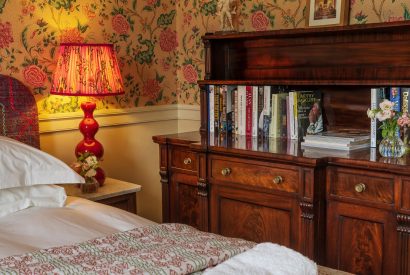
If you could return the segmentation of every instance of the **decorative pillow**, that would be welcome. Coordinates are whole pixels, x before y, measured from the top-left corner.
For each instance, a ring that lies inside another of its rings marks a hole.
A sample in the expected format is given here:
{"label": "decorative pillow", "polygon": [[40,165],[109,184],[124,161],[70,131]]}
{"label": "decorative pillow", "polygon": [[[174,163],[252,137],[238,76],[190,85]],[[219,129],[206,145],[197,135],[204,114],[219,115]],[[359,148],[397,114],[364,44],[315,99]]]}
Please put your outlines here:
{"label": "decorative pillow", "polygon": [[43,184],[78,183],[83,183],[84,179],[66,164],[60,160],[40,150],[15,140],[6,137],[0,136],[0,189],[28,186]]}
{"label": "decorative pillow", "polygon": [[0,217],[4,216],[17,211],[22,210],[26,208],[34,206],[45,207],[60,207],[64,206],[67,196],[64,188],[54,185],[38,185],[34,186],[31,186],[2,189],[0,191]]}

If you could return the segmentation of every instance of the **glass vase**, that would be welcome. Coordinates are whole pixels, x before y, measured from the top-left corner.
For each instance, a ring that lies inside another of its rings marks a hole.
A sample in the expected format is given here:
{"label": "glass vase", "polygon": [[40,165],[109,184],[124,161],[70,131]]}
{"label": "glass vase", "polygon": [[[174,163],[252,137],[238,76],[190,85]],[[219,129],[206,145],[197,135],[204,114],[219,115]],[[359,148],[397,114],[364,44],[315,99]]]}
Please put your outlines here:
{"label": "glass vase", "polygon": [[394,135],[390,136],[390,135],[382,139],[379,146],[379,151],[382,157],[395,158],[399,158],[403,156],[406,150],[406,147],[404,143],[401,139],[401,138]]}
{"label": "glass vase", "polygon": [[99,184],[97,180],[93,177],[89,178],[85,178],[85,183],[81,184],[81,192],[84,193],[94,193],[98,191]]}

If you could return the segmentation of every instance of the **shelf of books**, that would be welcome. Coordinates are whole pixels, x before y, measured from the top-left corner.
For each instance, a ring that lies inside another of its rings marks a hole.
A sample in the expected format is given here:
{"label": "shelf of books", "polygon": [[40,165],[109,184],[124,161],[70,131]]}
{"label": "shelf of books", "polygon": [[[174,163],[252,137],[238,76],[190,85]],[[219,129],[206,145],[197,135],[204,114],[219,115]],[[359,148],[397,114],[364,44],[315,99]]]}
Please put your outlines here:
{"label": "shelf of books", "polygon": [[[210,146],[232,148],[243,150],[284,154],[300,157],[319,158],[329,156],[350,158],[360,156],[371,160],[377,157],[376,147],[381,138],[380,126],[375,119],[368,119],[368,128],[360,129],[349,128],[327,129],[325,122],[325,117],[323,105],[323,93],[318,89],[313,90],[301,89],[291,89],[285,86],[257,85],[236,85],[231,82],[231,85],[221,84],[207,84],[208,110],[208,133]],[[378,106],[385,98],[394,102],[397,111],[408,112],[408,97],[410,88],[404,87],[389,87],[373,88],[369,87],[366,94],[369,98],[369,108]],[[403,139],[407,142],[407,133],[398,132]]]}

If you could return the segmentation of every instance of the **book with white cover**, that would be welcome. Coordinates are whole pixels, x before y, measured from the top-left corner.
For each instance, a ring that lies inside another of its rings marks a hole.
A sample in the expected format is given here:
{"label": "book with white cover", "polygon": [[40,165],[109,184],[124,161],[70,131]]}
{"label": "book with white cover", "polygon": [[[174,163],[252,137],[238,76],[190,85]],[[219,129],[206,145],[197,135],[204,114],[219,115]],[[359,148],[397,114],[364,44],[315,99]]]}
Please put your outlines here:
{"label": "book with white cover", "polygon": [[241,135],[245,135],[246,119],[246,86],[238,86],[238,134]]}
{"label": "book with white cover", "polygon": [[252,89],[253,96],[252,97],[252,136],[255,137],[258,135],[258,86],[253,86]]}
{"label": "book with white cover", "polygon": [[310,143],[306,144],[306,142],[301,142],[301,146],[304,147],[319,148],[323,148],[339,150],[354,150],[366,148],[370,147],[370,140],[369,142],[361,144],[351,145],[344,145],[346,146],[336,144],[320,143]]}
{"label": "book with white cover", "polygon": [[313,135],[306,135],[304,139],[306,143],[306,141],[311,141],[315,140],[323,142],[344,143],[348,143],[355,142],[363,140],[369,140],[370,138],[370,133],[366,131],[354,130],[334,130],[332,131],[327,131],[323,132]]}
{"label": "book with white cover", "polygon": [[[379,129],[380,124],[379,123],[376,118],[373,118],[369,120],[371,121],[370,125],[371,145],[371,147],[376,147],[377,145],[377,140],[380,139],[381,135],[381,131]],[[371,109],[374,109],[379,108],[379,105],[385,97],[385,93],[384,88],[372,88],[371,91]]]}

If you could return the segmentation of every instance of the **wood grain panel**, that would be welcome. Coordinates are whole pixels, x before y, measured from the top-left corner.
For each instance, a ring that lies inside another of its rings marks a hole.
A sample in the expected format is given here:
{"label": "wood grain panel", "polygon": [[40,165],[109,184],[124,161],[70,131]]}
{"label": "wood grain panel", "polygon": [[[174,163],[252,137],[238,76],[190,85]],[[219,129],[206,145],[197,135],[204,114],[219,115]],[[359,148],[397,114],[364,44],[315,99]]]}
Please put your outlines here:
{"label": "wood grain panel", "polygon": [[[330,177],[330,194],[333,195],[344,198],[353,198],[362,201],[377,202],[379,203],[394,204],[394,178],[388,174],[374,173],[370,173],[362,170],[346,169],[335,169],[329,169]],[[364,192],[357,192],[355,189],[358,184],[364,184],[365,188]]]}
{"label": "wood grain panel", "polygon": [[[234,158],[212,158],[210,164],[210,177],[217,184],[220,182],[232,183],[236,185],[240,184],[248,186],[253,186],[267,189],[284,191],[291,193],[297,193],[299,189],[299,176],[298,169],[292,166],[280,166],[268,165],[268,163],[259,162],[251,163],[249,161],[245,162],[240,159]],[[230,174],[224,176],[221,171],[224,169],[230,169]],[[281,177],[282,182],[276,184],[273,180],[277,177]]]}
{"label": "wood grain panel", "polygon": [[409,210],[410,212],[410,179],[403,179],[402,182],[402,191],[400,192],[401,196],[401,208],[404,210]]}
{"label": "wood grain panel", "polygon": [[383,225],[379,223],[367,220],[362,220],[350,217],[340,216],[339,221],[338,238],[339,242],[338,253],[338,264],[339,268],[352,272],[355,274],[371,274],[375,275],[382,274],[383,245],[385,240],[383,238]]}
{"label": "wood grain panel", "polygon": [[175,222],[187,224],[197,228],[201,228],[201,222],[202,216],[199,199],[197,185],[197,176],[182,173],[178,173],[174,172],[171,177],[171,184],[170,186],[171,190],[170,203],[171,207],[170,214],[170,221]]}
{"label": "wood grain panel", "polygon": [[235,200],[227,198],[222,198],[220,201],[220,234],[232,237],[238,237],[257,242],[264,242],[269,241],[290,247],[291,212],[288,210],[271,208],[243,201]]}

